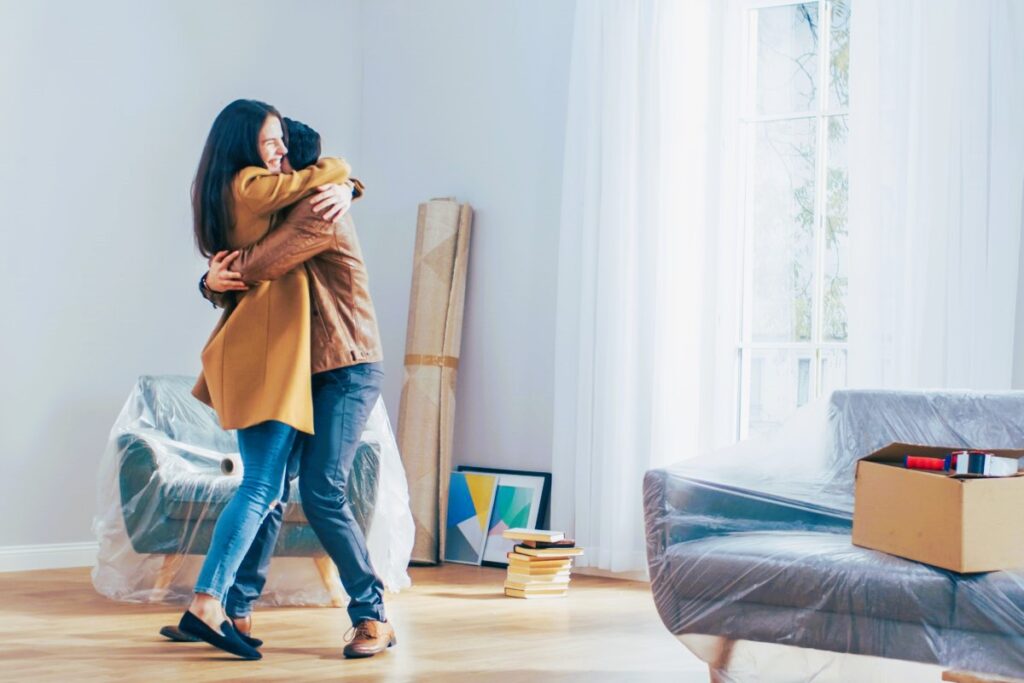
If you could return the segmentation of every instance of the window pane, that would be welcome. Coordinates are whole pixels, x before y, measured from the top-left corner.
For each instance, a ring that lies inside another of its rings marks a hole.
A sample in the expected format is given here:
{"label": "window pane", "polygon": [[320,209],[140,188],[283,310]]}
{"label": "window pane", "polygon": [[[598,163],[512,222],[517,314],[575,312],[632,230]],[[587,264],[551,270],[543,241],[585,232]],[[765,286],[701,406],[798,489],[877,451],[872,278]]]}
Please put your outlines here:
{"label": "window pane", "polygon": [[848,229],[848,178],[847,155],[848,121],[846,116],[828,117],[828,163],[826,197],[825,250],[823,304],[823,326],[822,333],[824,341],[847,341],[847,307],[849,242]]}
{"label": "window pane", "polygon": [[832,391],[845,387],[847,378],[847,351],[843,349],[829,349],[822,351],[820,372],[821,396],[828,396]]}
{"label": "window pane", "polygon": [[756,28],[757,34],[757,51],[756,62],[757,84],[756,100],[758,114],[771,114],[816,110],[818,62],[818,3],[807,3],[757,10]]}
{"label": "window pane", "polygon": [[850,0],[833,0],[829,2],[831,27],[830,35],[831,39],[829,73],[829,96],[831,108],[845,108],[849,106],[849,72]]}
{"label": "window pane", "polygon": [[816,120],[810,118],[754,124],[756,133],[752,212],[752,237],[753,241],[751,318],[753,341],[805,341],[810,339],[815,261],[814,230]]}
{"label": "window pane", "polygon": [[811,383],[810,370],[813,356],[808,352],[804,351],[751,349],[750,381],[749,437],[770,432],[785,420],[801,405],[807,401],[811,394]]}

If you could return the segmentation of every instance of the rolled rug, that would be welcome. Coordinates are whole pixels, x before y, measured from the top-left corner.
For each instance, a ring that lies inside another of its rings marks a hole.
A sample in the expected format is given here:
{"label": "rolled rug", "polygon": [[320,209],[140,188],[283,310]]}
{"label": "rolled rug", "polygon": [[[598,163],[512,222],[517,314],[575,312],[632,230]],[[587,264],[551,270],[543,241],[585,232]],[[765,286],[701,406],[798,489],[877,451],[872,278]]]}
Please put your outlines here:
{"label": "rolled rug", "polygon": [[410,505],[415,523],[415,540],[411,560],[417,562],[435,564],[442,555],[447,502],[454,422],[456,379],[461,340],[468,254],[472,220],[472,207],[449,198],[432,200],[419,206],[416,243],[407,332],[405,371],[398,423],[398,444],[409,483]]}
{"label": "rolled rug", "polygon": [[221,460],[220,467],[222,474],[229,476],[241,476],[243,472],[243,467],[240,454],[232,453],[224,456]]}

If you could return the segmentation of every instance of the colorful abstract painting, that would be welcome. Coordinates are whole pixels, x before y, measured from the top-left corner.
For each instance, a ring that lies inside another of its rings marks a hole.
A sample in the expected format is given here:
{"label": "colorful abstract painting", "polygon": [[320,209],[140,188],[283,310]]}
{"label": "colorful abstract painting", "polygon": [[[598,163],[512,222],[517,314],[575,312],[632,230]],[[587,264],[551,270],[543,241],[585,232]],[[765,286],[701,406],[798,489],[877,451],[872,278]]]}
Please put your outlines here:
{"label": "colorful abstract painting", "polygon": [[445,561],[477,565],[481,564],[492,510],[494,505],[498,477],[492,474],[453,472],[450,477],[444,557]]}
{"label": "colorful abstract painting", "polygon": [[[497,475],[497,490],[488,528],[482,561],[491,564],[508,565],[507,553],[512,551],[516,542],[503,537],[503,531],[510,528],[536,528],[544,515],[550,479],[550,475],[546,473],[531,473],[511,471],[490,470]],[[477,468],[462,465],[459,470],[468,474]]]}

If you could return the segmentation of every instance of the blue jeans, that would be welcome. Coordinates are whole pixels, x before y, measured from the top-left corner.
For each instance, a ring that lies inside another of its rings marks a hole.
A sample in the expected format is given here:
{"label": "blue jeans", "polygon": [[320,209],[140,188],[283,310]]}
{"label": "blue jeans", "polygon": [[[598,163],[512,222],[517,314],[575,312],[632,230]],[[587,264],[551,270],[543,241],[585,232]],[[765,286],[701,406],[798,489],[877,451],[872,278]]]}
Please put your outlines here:
{"label": "blue jeans", "polygon": [[278,502],[282,496],[286,468],[298,433],[293,427],[277,421],[267,421],[238,431],[238,438],[243,466],[242,480],[235,494],[225,507],[216,524],[208,552],[197,580],[195,592],[208,594],[223,600],[228,590],[236,581],[236,575],[272,508],[279,508]]}
{"label": "blue jeans", "polygon": [[251,614],[253,605],[262,593],[266,582],[270,562],[278,539],[284,511],[283,505],[289,501],[291,492],[291,482],[297,475],[302,451],[308,435],[298,432],[289,458],[283,485],[283,492],[279,504],[274,506],[266,516],[236,574],[235,581],[228,591],[225,606],[227,614],[233,618],[243,618]]}
{"label": "blue jeans", "polygon": [[[375,574],[366,547],[365,538],[352,513],[347,498],[347,481],[366,421],[379,395],[383,376],[379,363],[365,363],[312,375],[315,435],[299,435],[290,458],[289,475],[298,470],[301,497],[305,515],[328,554],[338,567],[343,586],[350,597],[348,614],[354,625],[365,619],[385,620],[382,582]],[[276,507],[264,521],[238,572],[236,579],[227,596],[226,611],[232,617],[247,617],[265,585],[268,568],[281,523],[282,508]],[[283,483],[282,502],[288,499],[288,482]]]}

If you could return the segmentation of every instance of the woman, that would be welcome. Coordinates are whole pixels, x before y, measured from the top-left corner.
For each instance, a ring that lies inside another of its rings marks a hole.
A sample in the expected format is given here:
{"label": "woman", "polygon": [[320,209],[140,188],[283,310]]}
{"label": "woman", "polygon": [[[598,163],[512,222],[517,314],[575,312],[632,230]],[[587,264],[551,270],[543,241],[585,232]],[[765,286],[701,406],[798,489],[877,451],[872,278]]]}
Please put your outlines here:
{"label": "woman", "polygon": [[[225,615],[222,602],[263,520],[282,495],[287,462],[298,432],[313,433],[312,381],[310,371],[310,307],[306,269],[298,268],[271,282],[263,282],[248,291],[225,312],[203,352],[203,372],[193,393],[216,410],[224,429],[237,429],[244,473],[238,489],[219,517],[190,605],[178,625],[182,631],[245,659],[261,659],[260,653],[239,634]],[[349,166],[341,159],[325,159],[299,172],[285,173],[280,166],[287,152],[282,118],[272,106],[251,100],[235,100],[218,115],[208,136],[193,188],[194,235],[201,252],[208,257],[222,250],[247,247],[268,233],[273,215],[321,186],[348,182]]]}
{"label": "woman", "polygon": [[[338,570],[350,601],[347,610],[353,627],[343,654],[349,658],[374,656],[397,643],[394,628],[386,619],[382,583],[373,568],[364,537],[347,498],[348,479],[366,421],[380,393],[382,349],[375,312],[369,290],[369,280],[353,222],[347,215],[335,222],[317,214],[316,199],[291,206],[280,224],[259,242],[227,256],[223,251],[214,256],[202,292],[217,305],[228,305],[224,290],[245,291],[247,282],[256,283],[285,277],[295,269],[305,270],[309,278],[312,308],[311,357],[315,435],[302,437],[298,467],[304,514]],[[262,590],[280,522],[280,510],[275,508],[260,530],[229,593],[226,606],[237,630],[249,631],[251,607]],[[319,133],[298,121],[285,119],[290,148],[286,163],[299,170],[317,163],[321,147]],[[364,194],[361,182],[350,179],[357,196]],[[347,195],[338,206],[347,207]],[[226,263],[237,271],[225,271]]]}

